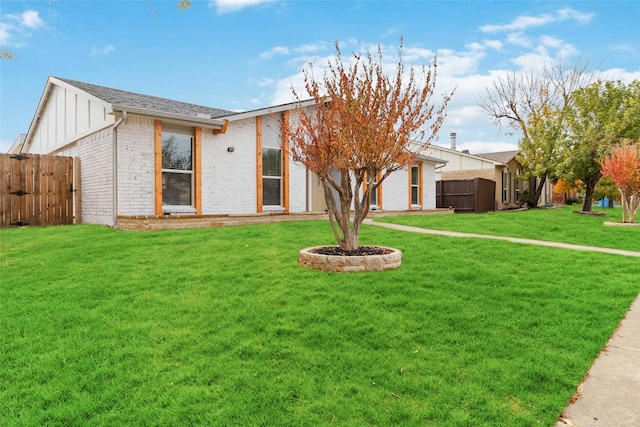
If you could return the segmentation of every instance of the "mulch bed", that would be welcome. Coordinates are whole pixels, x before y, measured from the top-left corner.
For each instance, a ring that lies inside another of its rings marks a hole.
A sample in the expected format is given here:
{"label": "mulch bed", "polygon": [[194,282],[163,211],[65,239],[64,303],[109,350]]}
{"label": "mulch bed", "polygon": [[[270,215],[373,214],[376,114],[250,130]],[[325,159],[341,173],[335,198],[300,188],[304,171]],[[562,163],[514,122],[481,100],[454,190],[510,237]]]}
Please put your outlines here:
{"label": "mulch bed", "polygon": [[393,251],[387,248],[378,247],[374,246],[359,246],[356,250],[346,251],[337,246],[324,246],[322,247],[313,248],[310,252],[325,255],[348,256],[356,256],[379,255],[386,255],[392,253]]}

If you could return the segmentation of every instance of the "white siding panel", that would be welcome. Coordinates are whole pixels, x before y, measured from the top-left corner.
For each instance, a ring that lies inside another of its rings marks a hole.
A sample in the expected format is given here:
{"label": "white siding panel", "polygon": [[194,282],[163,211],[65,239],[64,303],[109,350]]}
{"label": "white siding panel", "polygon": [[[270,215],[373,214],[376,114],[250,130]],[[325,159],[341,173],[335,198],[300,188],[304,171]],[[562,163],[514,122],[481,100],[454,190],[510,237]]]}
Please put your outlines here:
{"label": "white siding panel", "polygon": [[66,133],[65,102],[65,93],[64,89],[57,87],[54,92],[55,100],[56,122],[56,132],[55,141],[60,142],[65,141],[66,137]]}
{"label": "white siding panel", "polygon": [[76,112],[75,93],[70,90],[64,89],[65,93],[65,110],[64,114],[65,118],[65,129],[66,137],[69,138],[72,136],[77,134],[76,127]]}
{"label": "white siding panel", "polygon": [[76,134],[80,134],[90,129],[88,124],[89,120],[88,101],[86,97],[78,94],[76,98]]}

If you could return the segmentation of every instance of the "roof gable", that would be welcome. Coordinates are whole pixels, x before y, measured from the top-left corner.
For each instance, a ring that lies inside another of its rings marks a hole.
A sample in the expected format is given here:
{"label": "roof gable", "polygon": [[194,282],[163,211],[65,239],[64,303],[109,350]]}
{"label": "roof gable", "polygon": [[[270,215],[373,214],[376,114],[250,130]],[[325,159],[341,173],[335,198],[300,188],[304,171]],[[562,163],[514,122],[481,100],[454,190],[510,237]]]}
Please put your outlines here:
{"label": "roof gable", "polygon": [[73,86],[112,105],[131,107],[139,109],[191,116],[196,117],[203,115],[209,118],[216,118],[226,116],[235,113],[232,111],[226,110],[187,103],[154,96],[141,94],[97,85],[82,82],[58,77],[54,78]]}

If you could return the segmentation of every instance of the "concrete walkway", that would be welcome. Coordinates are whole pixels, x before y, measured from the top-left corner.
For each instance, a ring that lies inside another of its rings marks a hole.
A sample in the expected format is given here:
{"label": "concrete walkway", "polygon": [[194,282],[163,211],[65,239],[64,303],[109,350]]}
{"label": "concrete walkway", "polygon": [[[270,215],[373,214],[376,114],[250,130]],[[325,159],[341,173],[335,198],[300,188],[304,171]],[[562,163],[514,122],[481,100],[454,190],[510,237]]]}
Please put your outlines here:
{"label": "concrete walkway", "polygon": [[[583,382],[578,388],[574,397],[560,416],[554,427],[640,427],[640,294],[631,306],[621,323],[592,365]],[[563,248],[573,250],[599,252],[640,258],[640,252],[552,242],[488,235],[442,231],[365,220],[366,224],[408,232],[455,237],[492,239],[518,243]],[[638,267],[638,280],[640,280],[640,261]]]}
{"label": "concrete walkway", "polygon": [[390,223],[376,222],[370,219],[365,219],[363,223],[401,231],[454,237],[471,238],[477,238],[508,241],[514,243],[563,248],[573,250],[597,252],[627,256],[636,257],[640,257],[640,251],[622,250],[618,249],[598,247],[546,241],[537,240],[502,236],[479,234],[427,229]]}

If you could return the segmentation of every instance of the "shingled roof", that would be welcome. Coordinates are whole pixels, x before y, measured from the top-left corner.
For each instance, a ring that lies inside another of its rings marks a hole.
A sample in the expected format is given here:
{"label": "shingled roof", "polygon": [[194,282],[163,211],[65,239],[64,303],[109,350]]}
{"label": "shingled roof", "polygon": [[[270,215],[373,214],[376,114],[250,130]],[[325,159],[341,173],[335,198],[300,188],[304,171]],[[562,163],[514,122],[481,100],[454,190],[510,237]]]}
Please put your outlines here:
{"label": "shingled roof", "polygon": [[55,78],[76,87],[88,93],[113,105],[133,107],[148,110],[176,114],[186,115],[195,117],[199,114],[204,114],[214,118],[223,117],[236,112],[198,105],[147,95],[110,88],[68,79],[57,77]]}
{"label": "shingled roof", "polygon": [[476,154],[477,157],[481,157],[489,160],[501,163],[506,164],[514,158],[519,152],[519,150],[513,150],[511,151],[507,151],[490,153]]}

